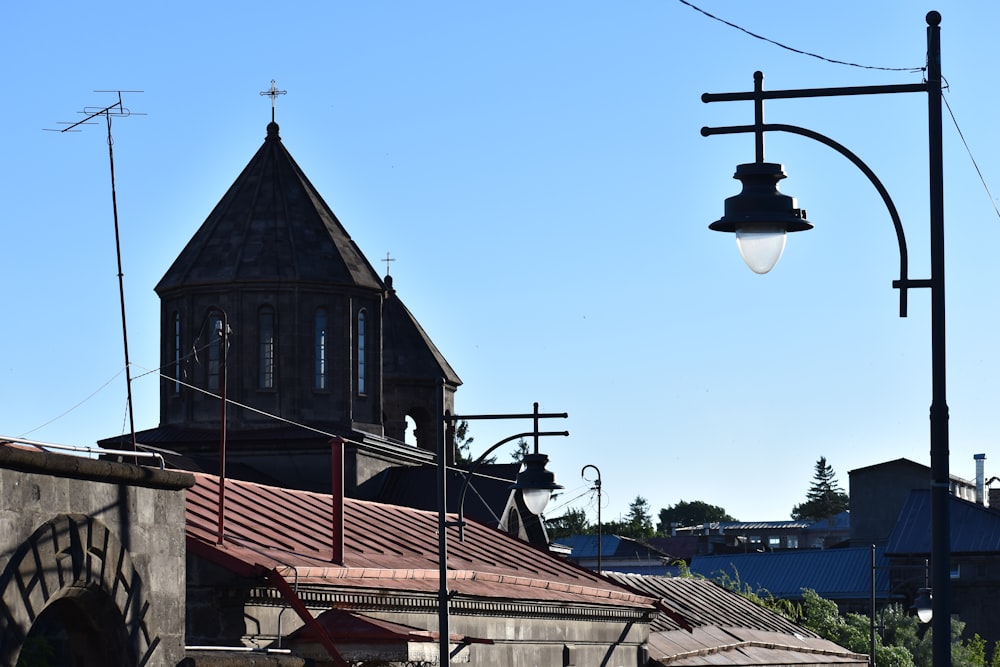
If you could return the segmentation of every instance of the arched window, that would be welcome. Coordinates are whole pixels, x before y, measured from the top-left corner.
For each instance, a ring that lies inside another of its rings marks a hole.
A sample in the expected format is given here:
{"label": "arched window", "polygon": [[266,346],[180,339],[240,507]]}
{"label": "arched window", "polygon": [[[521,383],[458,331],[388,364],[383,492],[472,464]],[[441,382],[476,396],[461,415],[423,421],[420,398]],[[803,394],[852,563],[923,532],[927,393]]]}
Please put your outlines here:
{"label": "arched window", "polygon": [[259,366],[259,389],[273,389],[275,385],[275,337],[274,324],[275,320],[273,308],[265,307],[258,312],[258,332],[259,352],[258,356]]}
{"label": "arched window", "polygon": [[357,390],[358,394],[364,394],[366,390],[366,310],[359,310],[357,318]]}
{"label": "arched window", "polygon": [[207,387],[209,391],[218,391],[220,387],[220,356],[222,332],[222,320],[220,315],[213,314],[208,318],[207,337],[208,341],[207,346]]}
{"label": "arched window", "polygon": [[315,360],[315,371],[314,388],[320,390],[325,390],[328,388],[327,383],[327,375],[328,371],[327,364],[328,345],[327,312],[325,308],[320,308],[316,311],[315,320],[315,348],[314,352]]}
{"label": "arched window", "polygon": [[181,320],[179,312],[174,312],[174,347],[173,351],[174,363],[174,394],[180,393],[181,386],[180,382],[181,378],[181,359],[182,353],[181,330]]}

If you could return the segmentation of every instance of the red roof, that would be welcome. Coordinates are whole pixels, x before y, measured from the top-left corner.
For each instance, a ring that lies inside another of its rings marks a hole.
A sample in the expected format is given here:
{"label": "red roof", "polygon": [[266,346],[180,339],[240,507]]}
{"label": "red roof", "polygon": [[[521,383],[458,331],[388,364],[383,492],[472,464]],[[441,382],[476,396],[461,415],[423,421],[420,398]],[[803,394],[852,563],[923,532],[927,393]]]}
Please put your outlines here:
{"label": "red roof", "polygon": [[[343,563],[333,563],[333,496],[228,479],[225,483],[225,520],[223,544],[218,544],[218,477],[197,472],[196,483],[186,494],[186,531],[189,550],[245,576],[260,576],[273,569],[284,575],[297,575],[298,583],[353,588],[434,593],[438,591],[438,513],[352,499],[343,500]],[[458,528],[449,528],[449,590],[462,595],[541,601],[572,602],[649,608],[655,600],[636,594],[592,572],[550,554],[497,529],[467,521],[464,541],[458,541]]]}

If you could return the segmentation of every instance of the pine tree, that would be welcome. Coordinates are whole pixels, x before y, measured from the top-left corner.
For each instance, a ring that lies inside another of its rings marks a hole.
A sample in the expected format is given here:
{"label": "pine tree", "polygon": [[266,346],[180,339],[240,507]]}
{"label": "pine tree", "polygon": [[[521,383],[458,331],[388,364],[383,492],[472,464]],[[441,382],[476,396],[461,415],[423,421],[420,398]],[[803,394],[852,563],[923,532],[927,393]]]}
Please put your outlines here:
{"label": "pine tree", "polygon": [[817,521],[829,518],[849,508],[849,496],[839,486],[833,469],[823,456],[816,462],[812,485],[807,493],[806,501],[794,507],[791,514],[791,519]]}

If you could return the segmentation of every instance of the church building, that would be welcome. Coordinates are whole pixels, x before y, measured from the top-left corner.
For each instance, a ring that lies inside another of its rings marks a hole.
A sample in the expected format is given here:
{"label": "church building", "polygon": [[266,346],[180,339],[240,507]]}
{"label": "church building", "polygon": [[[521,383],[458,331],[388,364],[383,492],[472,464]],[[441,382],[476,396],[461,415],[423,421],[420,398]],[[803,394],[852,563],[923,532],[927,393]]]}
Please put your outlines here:
{"label": "church building", "polygon": [[[365,498],[366,484],[388,469],[432,464],[444,426],[441,416],[453,412],[454,394],[461,380],[396,293],[390,276],[380,277],[284,145],[273,117],[263,143],[155,287],[161,302],[161,367],[166,378],[160,385],[160,426],[135,434],[139,445],[182,455],[171,463],[181,468],[216,472],[224,450],[228,477],[321,492],[330,491],[330,440],[335,435],[347,441],[345,482],[348,495]],[[121,446],[121,437],[101,441],[104,447]],[[406,445],[407,419],[415,428]]]}

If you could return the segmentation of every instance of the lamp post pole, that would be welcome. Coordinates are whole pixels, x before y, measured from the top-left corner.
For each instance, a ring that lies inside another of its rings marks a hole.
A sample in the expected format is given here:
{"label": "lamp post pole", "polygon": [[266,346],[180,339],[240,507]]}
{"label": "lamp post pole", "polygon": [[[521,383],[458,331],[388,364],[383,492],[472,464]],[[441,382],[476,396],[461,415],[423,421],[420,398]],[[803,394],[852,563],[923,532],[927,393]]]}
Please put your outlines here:
{"label": "lamp post pole", "polygon": [[[812,226],[805,218],[805,212],[795,207],[795,199],[777,193],[777,181],[784,177],[782,165],[763,162],[763,134],[769,131],[782,131],[808,137],[829,146],[849,159],[866,175],[882,196],[896,229],[900,252],[900,278],[892,283],[900,292],[900,316],[906,316],[906,296],[908,288],[929,288],[931,292],[932,401],[930,408],[930,429],[931,559],[933,596],[932,655],[934,667],[950,667],[950,529],[949,500],[950,492],[948,410],[946,398],[944,218],[943,195],[942,98],[940,31],[941,14],[933,10],[927,14],[927,56],[926,81],[918,84],[766,91],[762,87],[763,74],[755,73],[755,91],[745,93],[703,94],[702,101],[707,102],[745,100],[755,102],[755,123],[751,125],[702,129],[702,135],[754,133],[756,141],[756,162],[737,167],[736,177],[744,183],[743,192],[726,200],[726,214],[709,228],[719,231],[735,232],[742,253],[753,271],[765,273],[781,255],[786,232],[807,230]],[[898,214],[885,188],[867,165],[845,147],[817,132],[796,126],[763,123],[763,101],[769,99],[811,98],[854,95],[890,94],[921,91],[928,95],[930,279],[908,279],[905,239]],[[752,252],[763,247],[768,257],[751,259]]]}
{"label": "lamp post pole", "polygon": [[[539,452],[539,437],[552,435],[569,436],[568,431],[552,432],[539,431],[539,420],[547,418],[568,418],[568,413],[540,413],[536,401],[532,413],[520,414],[452,415],[445,410],[443,386],[438,385],[438,412],[441,416],[442,426],[437,445],[438,543],[439,588],[438,595],[439,665],[447,667],[451,664],[450,645],[450,620],[449,616],[450,594],[447,581],[448,541],[447,528],[455,526],[462,530],[464,526],[463,509],[465,494],[471,475],[491,452],[514,439],[526,435],[534,436],[534,451],[524,456],[525,470],[521,472],[512,488],[521,490],[527,506],[531,512],[533,507],[541,507],[536,512],[540,514],[548,498],[532,500],[528,497],[542,491],[551,496],[552,491],[563,487],[555,483],[554,475],[545,469],[548,457]],[[462,487],[460,498],[458,521],[449,521],[447,517],[447,495],[448,453],[452,431],[451,426],[460,421],[475,420],[494,420],[533,419],[533,430],[500,440],[480,456]]]}
{"label": "lamp post pole", "polygon": [[593,488],[597,494],[597,571],[599,575],[602,570],[602,525],[601,510],[602,490],[601,473],[598,467],[592,464],[586,464],[581,471],[581,476],[586,480],[585,473],[587,469],[593,469],[596,473],[596,477]]}

